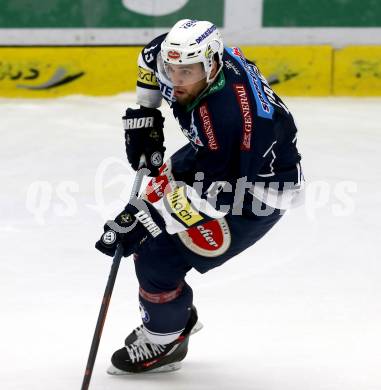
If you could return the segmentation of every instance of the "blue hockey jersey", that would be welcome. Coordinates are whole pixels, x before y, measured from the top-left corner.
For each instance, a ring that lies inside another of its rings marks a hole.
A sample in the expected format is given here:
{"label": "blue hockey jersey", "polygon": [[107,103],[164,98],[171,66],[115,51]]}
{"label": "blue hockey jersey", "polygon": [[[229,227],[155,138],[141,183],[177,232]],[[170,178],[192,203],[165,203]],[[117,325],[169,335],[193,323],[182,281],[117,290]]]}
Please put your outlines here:
{"label": "blue hockey jersey", "polygon": [[[235,212],[252,213],[252,198],[255,197],[277,209],[286,209],[291,194],[300,187],[302,180],[300,164],[301,157],[296,147],[297,131],[292,115],[287,107],[271,88],[254,63],[246,59],[239,48],[225,48],[223,58],[223,68],[212,85],[187,107],[179,105],[173,95],[173,88],[160,74],[157,64],[157,57],[160,51],[160,46],[166,35],[165,34],[156,38],[143,49],[138,59],[137,103],[141,106],[159,108],[163,98],[167,101],[182,131],[189,140],[188,144],[172,156],[171,169],[174,179],[185,182],[187,188],[183,191],[176,190],[176,197],[183,197],[183,208],[200,217],[189,219],[195,223],[184,223],[184,219],[171,205],[173,194],[155,205],[164,217],[168,225],[175,220],[173,228],[168,230],[173,233],[204,222],[209,219],[220,218],[229,213]],[[201,179],[203,185],[201,190],[195,192],[193,184]]]}

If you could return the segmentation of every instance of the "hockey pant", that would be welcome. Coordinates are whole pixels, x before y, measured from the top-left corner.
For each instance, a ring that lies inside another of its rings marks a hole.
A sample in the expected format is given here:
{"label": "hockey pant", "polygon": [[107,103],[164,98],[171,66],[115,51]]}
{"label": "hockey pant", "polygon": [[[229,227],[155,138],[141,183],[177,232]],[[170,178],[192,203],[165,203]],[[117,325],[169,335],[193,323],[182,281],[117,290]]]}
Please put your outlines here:
{"label": "hockey pant", "polygon": [[[220,265],[251,246],[262,237],[278,222],[282,215],[281,210],[276,210],[270,216],[248,216],[228,215],[220,221],[212,221],[206,226],[194,228],[193,240],[186,240],[179,234],[171,235],[166,232],[142,245],[138,253],[134,256],[136,274],[140,285],[139,294],[140,308],[145,332],[150,341],[157,344],[166,344],[175,340],[182,332],[189,318],[193,295],[191,287],[185,282],[185,276],[192,267],[203,273]],[[211,246],[214,251],[209,251],[207,246]]]}

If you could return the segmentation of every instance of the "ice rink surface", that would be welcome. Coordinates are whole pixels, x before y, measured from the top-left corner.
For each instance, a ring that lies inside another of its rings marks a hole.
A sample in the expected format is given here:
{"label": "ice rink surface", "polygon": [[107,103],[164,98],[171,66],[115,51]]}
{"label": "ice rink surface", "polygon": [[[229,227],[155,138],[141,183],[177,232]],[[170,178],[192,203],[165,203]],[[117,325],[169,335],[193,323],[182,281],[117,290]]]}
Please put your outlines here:
{"label": "ice rink surface", "polygon": [[[90,389],[105,390],[137,389],[142,390],[381,390],[381,224],[380,213],[381,175],[380,158],[381,142],[381,99],[323,98],[319,99],[287,98],[286,102],[294,114],[299,128],[298,144],[303,157],[304,174],[309,183],[306,206],[292,211],[264,238],[252,248],[219,268],[204,275],[191,271],[188,278],[204,329],[192,337],[187,358],[178,372],[127,377],[110,377],[105,373],[112,352],[121,347],[125,336],[141,322],[137,304],[138,287],[131,258],[122,262],[105,326]],[[133,176],[125,161],[121,112],[134,101],[132,94],[106,98],[88,98],[76,96],[49,100],[0,100],[0,160],[1,166],[0,217],[0,389],[8,390],[71,390],[80,388],[90,345],[111,262],[92,247],[102,231],[103,222],[121,209],[128,198]],[[163,108],[166,118],[167,157],[186,141],[167,108]]]}

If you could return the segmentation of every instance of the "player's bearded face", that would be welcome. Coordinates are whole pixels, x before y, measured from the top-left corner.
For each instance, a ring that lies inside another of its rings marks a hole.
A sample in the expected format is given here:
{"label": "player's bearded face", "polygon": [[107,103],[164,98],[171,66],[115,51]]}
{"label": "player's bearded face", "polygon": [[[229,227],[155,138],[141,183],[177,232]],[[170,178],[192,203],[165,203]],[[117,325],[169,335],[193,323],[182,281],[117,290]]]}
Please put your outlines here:
{"label": "player's bearded face", "polygon": [[200,62],[195,64],[179,65],[166,64],[166,72],[174,87],[174,96],[179,104],[186,105],[194,101],[207,86],[206,75],[203,65]]}

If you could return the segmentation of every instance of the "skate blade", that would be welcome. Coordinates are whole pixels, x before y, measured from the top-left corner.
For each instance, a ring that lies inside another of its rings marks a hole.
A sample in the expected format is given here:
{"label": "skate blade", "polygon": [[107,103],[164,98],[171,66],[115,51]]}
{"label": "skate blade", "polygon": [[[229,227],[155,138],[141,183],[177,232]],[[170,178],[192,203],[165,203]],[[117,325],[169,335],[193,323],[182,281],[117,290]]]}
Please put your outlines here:
{"label": "skate blade", "polygon": [[124,371],[117,368],[111,364],[111,366],[107,369],[107,373],[110,375],[139,375],[143,374],[160,373],[176,371],[182,368],[181,362],[174,362],[151,370],[138,373]]}
{"label": "skate blade", "polygon": [[190,334],[192,335],[198,332],[203,328],[203,324],[199,321],[197,321],[197,322],[193,328],[192,329]]}

